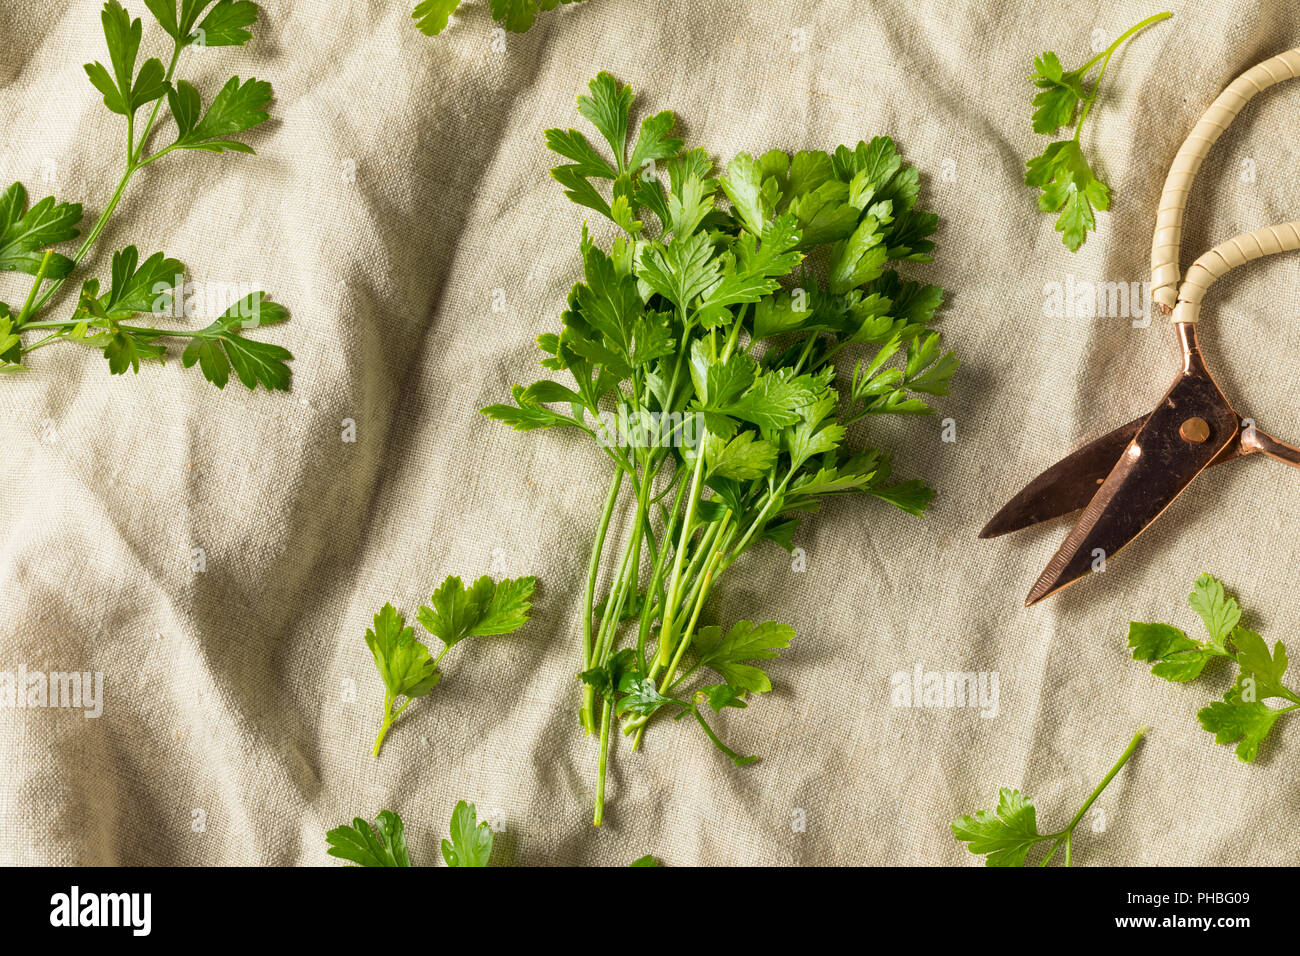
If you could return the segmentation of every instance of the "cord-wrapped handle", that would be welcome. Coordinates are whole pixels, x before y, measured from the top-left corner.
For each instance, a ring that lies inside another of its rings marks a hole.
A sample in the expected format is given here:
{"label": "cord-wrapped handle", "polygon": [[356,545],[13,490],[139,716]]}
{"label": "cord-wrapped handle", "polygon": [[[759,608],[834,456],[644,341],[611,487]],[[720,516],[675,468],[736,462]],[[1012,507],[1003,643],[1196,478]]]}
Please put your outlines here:
{"label": "cord-wrapped handle", "polygon": [[[1300,77],[1300,48],[1294,48],[1257,65],[1233,81],[1219,96],[1198,122],[1178,152],[1166,180],[1161,198],[1153,240],[1152,255],[1153,298],[1167,313],[1179,299],[1179,259],[1186,203],[1192,183],[1210,149],[1236,116],[1255,95],[1284,80]],[[1238,237],[1225,245],[1246,238]]]}
{"label": "cord-wrapped handle", "polygon": [[1209,286],[1232,269],[1245,263],[1268,255],[1300,249],[1300,221],[1265,227],[1232,238],[1216,246],[1195,261],[1179,288],[1177,301],[1172,318],[1174,322],[1195,323],[1198,319],[1202,301]]}

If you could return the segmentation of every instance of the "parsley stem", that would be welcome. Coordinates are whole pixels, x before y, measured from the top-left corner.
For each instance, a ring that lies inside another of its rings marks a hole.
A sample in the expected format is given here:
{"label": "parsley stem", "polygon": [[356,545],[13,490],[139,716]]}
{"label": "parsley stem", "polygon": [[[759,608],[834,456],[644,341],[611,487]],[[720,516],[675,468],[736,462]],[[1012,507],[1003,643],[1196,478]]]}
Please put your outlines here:
{"label": "parsley stem", "polygon": [[640,548],[643,538],[642,529],[647,505],[644,499],[648,484],[644,484],[638,500],[638,507],[634,518],[632,531],[617,576],[608,596],[596,642],[596,663],[601,666],[608,660],[616,633],[621,622],[622,610],[630,588],[634,588],[640,564]]}
{"label": "parsley stem", "polygon": [[33,304],[44,280],[53,254],[52,250],[47,249],[43,257],[28,297],[18,315],[15,324],[16,330],[21,331],[24,327],[25,321],[33,310]]}
{"label": "parsley stem", "polygon": [[1102,792],[1132,756],[1147,732],[1145,725],[1138,730],[1119,759],[1089,796],[1080,809],[1062,833],[1067,834],[1071,833]]}
{"label": "parsley stem", "polygon": [[[690,536],[694,530],[693,524],[702,478],[705,455],[702,446],[698,450],[693,471],[686,512],[683,522],[678,547],[674,556],[674,565],[664,609],[656,668],[667,667],[673,648],[675,617],[684,555]],[[707,427],[704,433],[707,437]]]}
{"label": "parsley stem", "polygon": [[[605,539],[624,476],[622,469],[616,469],[607,497],[591,553],[584,599],[584,610],[582,628],[583,670],[591,669],[594,648],[593,637],[594,596]],[[594,731],[594,687],[584,683],[582,704],[580,716],[586,735],[590,736]]]}
{"label": "parsley stem", "polygon": [[1091,91],[1081,110],[1080,115],[1073,138],[1077,143],[1080,139],[1082,127],[1097,97],[1107,67],[1112,56],[1125,41],[1145,27],[1172,17],[1172,12],[1165,12],[1147,18],[1126,31],[1104,51],[1087,62],[1078,72],[1081,77],[1095,64],[1100,60],[1101,68]]}
{"label": "parsley stem", "polygon": [[[154,161],[171,148],[151,157],[144,164],[136,162],[156,122],[164,97],[160,97],[155,103],[152,113],[142,132],[138,149],[135,144],[134,127],[134,114],[128,116],[127,154],[125,171],[113,195],[94,226],[72,258],[74,267],[81,263],[99,237],[118,205],[134,173],[142,166]],[[66,280],[66,277],[54,281],[38,301],[35,311],[41,310],[58,291]],[[171,82],[183,46],[177,40],[171,62],[165,76],[165,82]]]}
{"label": "parsley stem", "polygon": [[657,610],[661,609],[666,599],[666,595],[661,599],[657,609],[651,607],[651,599],[659,597],[672,540],[687,484],[683,479],[684,467],[679,467],[672,478],[678,487],[673,506],[665,520],[663,535],[664,545],[660,550],[654,568],[639,621],[637,643],[638,659],[643,673],[648,671],[645,651],[645,647],[649,632]]}
{"label": "parsley stem", "polygon": [[612,708],[612,701],[606,698],[603,703],[601,718],[600,739],[600,746],[598,759],[597,780],[593,825],[599,827],[603,823],[608,750],[610,742],[610,728]]}
{"label": "parsley stem", "polygon": [[1141,727],[1136,733],[1119,759],[1093,791],[1065,828],[1058,832],[1040,835],[1035,842],[1054,840],[1054,844],[1039,865],[1043,867],[1048,866],[1058,850],[1064,845],[1065,851],[1065,865],[1070,867],[1072,859],[1072,839],[1074,830],[1092,805],[1111,781],[1133,755],[1147,731],[1147,727]]}

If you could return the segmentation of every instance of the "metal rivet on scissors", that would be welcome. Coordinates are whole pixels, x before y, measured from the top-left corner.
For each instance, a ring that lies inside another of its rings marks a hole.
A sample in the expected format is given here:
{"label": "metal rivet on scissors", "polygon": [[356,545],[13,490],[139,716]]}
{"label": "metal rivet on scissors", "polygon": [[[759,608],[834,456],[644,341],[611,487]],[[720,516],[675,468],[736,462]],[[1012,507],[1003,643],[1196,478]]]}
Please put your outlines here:
{"label": "metal rivet on scissors", "polygon": [[1153,298],[1161,312],[1172,317],[1181,355],[1181,370],[1155,410],[1082,447],[1038,476],[997,513],[979,535],[986,539],[1085,509],[1027,597],[1028,607],[1087,575],[1099,555],[1110,559],[1154,522],[1203,469],[1257,453],[1300,468],[1300,450],[1275,439],[1237,415],[1208,370],[1197,341],[1196,324],[1207,287],[1234,267],[1267,255],[1300,249],[1300,221],[1264,228],[1229,239],[1197,259],[1180,285],[1178,265],[1185,205],[1192,182],[1211,146],[1254,95],[1284,80],[1300,77],[1300,47],[1258,64],[1227,87],[1201,119],[1178,152],[1164,185],[1153,241]]}

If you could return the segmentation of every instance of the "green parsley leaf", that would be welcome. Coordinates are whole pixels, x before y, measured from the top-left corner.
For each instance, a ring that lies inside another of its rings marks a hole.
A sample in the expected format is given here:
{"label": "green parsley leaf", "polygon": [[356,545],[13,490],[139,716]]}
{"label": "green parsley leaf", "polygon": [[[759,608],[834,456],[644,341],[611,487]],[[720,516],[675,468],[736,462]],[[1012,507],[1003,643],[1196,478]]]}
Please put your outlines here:
{"label": "green parsley leaf", "polygon": [[1029,850],[1043,838],[1037,830],[1035,805],[1016,789],[1002,788],[999,793],[999,803],[994,811],[978,811],[972,815],[964,815],[952,824],[953,835],[960,841],[967,842],[969,851],[978,855],[986,855],[986,865],[996,867],[1024,867]]}
{"label": "green parsley leaf", "polygon": [[1188,599],[1189,603],[1201,618],[1205,625],[1214,646],[1222,649],[1227,638],[1233,631],[1241,620],[1241,610],[1236,600],[1226,596],[1223,585],[1208,574],[1202,574],[1197,580],[1193,590]]}
{"label": "green parsley leaf", "polygon": [[1224,701],[1216,701],[1199,711],[1197,716],[1202,728],[1215,735],[1215,742],[1219,744],[1237,743],[1235,751],[1239,760],[1252,763],[1258,755],[1259,745],[1270,732],[1276,722],[1282,715],[1281,711],[1272,709],[1260,701],[1246,702],[1234,697],[1231,690]]}
{"label": "green parsley leaf", "polygon": [[142,37],[142,22],[139,18],[133,20],[118,0],[106,0],[101,16],[112,67],[112,74],[99,62],[85,65],[84,69],[92,82],[104,96],[104,103],[112,112],[131,117],[141,106],[160,98],[167,93],[166,70],[157,58],[147,59],[137,75],[135,68]]}
{"label": "green parsley leaf", "polygon": [[[251,0],[219,0],[189,37],[187,43],[202,47],[242,46],[250,40],[252,35],[248,28],[256,22],[259,16],[259,6]],[[193,5],[200,8],[207,5],[201,1]]]}
{"label": "green parsley leaf", "polygon": [[380,810],[374,828],[362,818],[355,818],[351,827],[344,825],[329,831],[325,836],[331,847],[326,851],[329,855],[350,861],[364,867],[410,867],[411,863],[400,816],[392,811]]}
{"label": "green parsley leaf", "polygon": [[660,867],[661,865],[657,859],[652,855],[645,855],[628,866],[633,867]]}
{"label": "green parsley leaf", "polygon": [[1040,156],[1028,161],[1025,179],[1026,185],[1039,187],[1042,192],[1037,204],[1042,211],[1060,213],[1056,225],[1067,248],[1076,252],[1085,241],[1087,232],[1095,228],[1094,208],[1103,211],[1109,208],[1109,188],[1096,178],[1077,141],[1067,140],[1050,144]]}
{"label": "green parsley leaf", "polygon": [[486,575],[480,578],[467,590],[459,577],[449,577],[431,596],[432,607],[420,606],[419,621],[425,629],[451,647],[468,637],[501,635],[515,631],[528,620],[536,578],[527,577],[495,583]]}
{"label": "green parsley leaf", "polygon": [[265,293],[257,292],[234,304],[208,328],[195,335],[182,354],[183,367],[189,368],[198,363],[205,378],[222,390],[227,383],[232,365],[239,380],[251,390],[260,384],[270,390],[288,390],[292,373],[287,363],[293,356],[288,350],[276,345],[254,341],[242,336],[241,331],[285,321],[289,316],[288,310],[266,298]]}
{"label": "green parsley leaf", "polygon": [[739,690],[760,693],[771,691],[771,681],[761,668],[743,662],[776,658],[780,650],[788,647],[795,634],[793,627],[772,621],[756,624],[742,619],[724,633],[721,627],[711,626],[700,629],[695,638],[694,646],[699,656],[699,665],[708,667],[721,675],[730,686]]}
{"label": "green parsley leaf", "polygon": [[274,93],[269,83],[250,78],[241,85],[239,78],[232,76],[200,119],[201,99],[197,89],[182,79],[169,94],[169,104],[178,126],[178,136],[173,148],[200,150],[217,153],[228,151],[253,154],[254,150],[245,143],[227,138],[266,122],[269,117],[266,109]]}
{"label": "green parsley leaf", "polygon": [[476,805],[462,801],[456,804],[450,826],[451,840],[443,839],[441,845],[442,854],[449,867],[487,867],[490,859],[494,836],[486,820],[476,825]]}
{"label": "green parsley leaf", "polygon": [[[0,197],[0,271],[14,271],[35,275],[40,271],[45,249],[79,236],[76,227],[84,214],[81,204],[59,203],[52,197],[43,198],[29,210],[27,206],[27,194],[21,183],[15,181]],[[63,278],[72,271],[73,262],[65,256],[53,254],[44,274],[51,279]]]}
{"label": "green parsley leaf", "polygon": [[461,0],[424,0],[417,5],[412,14],[413,18],[417,20],[417,26],[420,31],[431,36],[441,33],[447,26],[451,16],[455,13],[460,4]]}
{"label": "green parsley leaf", "polygon": [[1172,682],[1187,682],[1199,676],[1208,662],[1219,653],[1215,648],[1206,646],[1189,638],[1183,631],[1170,625],[1157,623],[1130,622],[1129,643],[1134,661],[1158,662],[1151,668],[1154,675]]}
{"label": "green parsley leaf", "polygon": [[1040,134],[1054,134],[1059,127],[1072,124],[1078,104],[1087,97],[1081,71],[1065,72],[1055,52],[1047,51],[1034,60],[1035,72],[1031,80],[1041,91],[1033,97],[1033,105],[1037,107],[1033,116],[1033,131]]}
{"label": "green parsley leaf", "polygon": [[[1217,657],[1228,658],[1238,666],[1237,677],[1224,698],[1200,710],[1196,716],[1204,729],[1214,734],[1216,744],[1237,744],[1236,754],[1244,762],[1255,761],[1260,745],[1280,718],[1300,707],[1300,695],[1282,682],[1290,665],[1285,645],[1277,641],[1272,652],[1260,634],[1239,625],[1243,613],[1236,600],[1228,597],[1221,583],[1207,573],[1199,576],[1188,601],[1205,624],[1210,639],[1198,643],[1172,625],[1131,622],[1129,644],[1136,660],[1158,661],[1151,673],[1171,681],[1188,682],[1200,676],[1209,660]],[[1279,703],[1275,707],[1263,702],[1271,699]]]}
{"label": "green parsley leaf", "polygon": [[403,696],[416,697],[428,695],[440,680],[440,675],[427,647],[415,639],[413,628],[405,625],[404,617],[390,604],[386,604],[375,617],[373,629],[368,629],[365,638],[385,686],[393,697]]}

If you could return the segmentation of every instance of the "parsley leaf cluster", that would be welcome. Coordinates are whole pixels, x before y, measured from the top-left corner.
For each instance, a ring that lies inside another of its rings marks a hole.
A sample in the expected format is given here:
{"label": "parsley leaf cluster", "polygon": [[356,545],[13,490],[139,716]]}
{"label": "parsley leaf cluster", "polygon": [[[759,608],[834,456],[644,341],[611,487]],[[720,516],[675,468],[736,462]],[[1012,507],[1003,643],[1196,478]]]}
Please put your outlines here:
{"label": "parsley leaf cluster", "polygon": [[[283,347],[251,339],[245,333],[286,320],[289,312],[259,291],[237,302],[205,328],[193,332],[138,324],[137,319],[167,317],[183,304],[185,265],[158,252],[144,257],[133,244],[113,253],[110,280],[84,279],[70,318],[46,320],[41,313],[94,246],[137,171],[178,150],[253,153],[238,136],[267,121],[272,89],[266,81],[230,79],[205,107],[197,87],[175,76],[183,51],[197,47],[239,46],[248,42],[260,8],[249,0],[178,0],[144,0],[172,44],[168,66],[155,56],[140,61],[144,27],[116,0],[107,0],[100,15],[110,62],[86,64],[85,72],[110,111],[126,119],[126,164],[116,192],[76,251],[69,255],[53,249],[78,237],[84,207],[47,197],[31,205],[22,183],[14,183],[0,195],[0,270],[35,276],[26,302],[16,311],[0,301],[0,372],[22,372],[26,354],[58,342],[71,342],[102,351],[111,374],[138,373],[142,361],[163,362],[169,351],[163,339],[187,339],[181,362],[186,369],[197,364],[206,380],[223,389],[232,373],[249,389],[288,390],[292,354]],[[148,150],[165,102],[176,127],[174,141],[152,153]]]}
{"label": "parsley leaf cluster", "polygon": [[[864,493],[919,516],[933,494],[919,479],[893,480],[890,454],[850,440],[850,428],[879,416],[928,414],[928,396],[945,396],[958,362],[931,327],[945,295],[941,288],[903,278],[899,266],[930,261],[937,217],[919,207],[920,181],[888,136],[826,151],[740,153],[722,168],[674,135],[675,116],[663,110],[633,122],[633,91],[602,71],[578,99],[577,111],[600,134],[597,143],[575,128],[546,130],[546,145],[563,160],[551,172],[570,200],[600,216],[599,236],[584,225],[579,245],[583,273],[568,295],[558,330],[537,338],[546,370],[565,376],[512,387],[512,401],[483,408],[484,414],[517,430],[560,429],[588,438],[613,467],[609,491],[597,523],[587,576],[581,634],[582,727],[600,736],[594,822],[602,822],[611,726],[620,719],[636,750],[648,722],[661,711],[698,723],[715,746],[738,765],[753,761],[724,745],[705,715],[741,709],[773,685],[760,666],[790,644],[794,631],[776,622],[717,624],[706,607],[716,583],[748,549],[765,540],[791,549],[800,522],[832,497]],[[620,554],[609,541],[611,529],[626,526]],[[862,352],[847,376],[834,363]]]}
{"label": "parsley leaf cluster", "polygon": [[[1096,175],[1082,149],[1081,136],[1083,125],[1095,102],[1107,67],[1113,54],[1131,37],[1146,27],[1173,16],[1167,12],[1150,17],[1128,30],[1106,49],[1074,70],[1065,70],[1056,52],[1046,51],[1034,60],[1035,72],[1030,78],[1038,91],[1033,98],[1032,130],[1038,134],[1054,135],[1060,127],[1075,124],[1073,138],[1050,143],[1042,154],[1027,161],[1025,184],[1039,189],[1038,208],[1043,211],[1059,213],[1055,229],[1061,233],[1064,245],[1074,253],[1086,240],[1087,233],[1096,227],[1094,210],[1107,211],[1110,203],[1110,188]],[[1095,67],[1099,69],[1090,89],[1086,78]]]}
{"label": "parsley leaf cluster", "polygon": [[1045,834],[1039,833],[1035,805],[1030,798],[1011,788],[1000,788],[998,807],[962,816],[950,825],[957,841],[967,843],[970,853],[986,856],[985,865],[992,867],[1021,867],[1026,865],[1029,854],[1037,845],[1050,842],[1051,846],[1038,865],[1047,866],[1063,846],[1065,866],[1072,865],[1073,836],[1076,828],[1096,800],[1135,751],[1146,732],[1144,727],[1137,732],[1122,755],[1064,828],[1055,832]]}
{"label": "parsley leaf cluster", "polygon": [[[531,28],[539,12],[552,10],[563,4],[582,2],[582,0],[491,0],[491,13],[494,19],[511,32],[522,33]],[[412,16],[417,22],[417,28],[427,35],[437,35],[447,27],[451,16],[457,12],[463,0],[423,0],[414,9]]]}
{"label": "parsley leaf cluster", "polygon": [[442,648],[435,658],[426,645],[416,640],[414,630],[391,604],[386,604],[373,618],[373,628],[366,631],[365,638],[385,688],[382,722],[371,755],[377,757],[390,727],[412,700],[428,695],[439,683],[442,675],[437,666],[450,649],[468,637],[504,635],[519,629],[528,620],[535,583],[533,576],[496,582],[487,576],[481,577],[467,589],[459,577],[451,576],[433,592],[429,606],[420,606],[417,619],[423,629],[442,642]]}
{"label": "parsley leaf cluster", "polygon": [[1200,575],[1188,600],[1204,624],[1208,636],[1204,641],[1191,638],[1183,630],[1164,623],[1130,622],[1128,645],[1135,660],[1153,664],[1151,673],[1170,682],[1185,683],[1199,678],[1212,661],[1223,658],[1235,664],[1239,672],[1221,701],[1214,701],[1196,715],[1203,728],[1214,735],[1216,744],[1235,744],[1238,760],[1254,762],[1261,744],[1279,720],[1292,711],[1300,710],[1300,692],[1283,683],[1290,663],[1284,643],[1278,640],[1271,651],[1261,635],[1241,625],[1242,613],[1237,601],[1227,595],[1222,584],[1208,573]]}
{"label": "parsley leaf cluster", "polygon": [[[401,817],[393,811],[381,810],[373,826],[361,817],[356,818],[351,826],[344,825],[331,830],[326,834],[329,855],[366,867],[412,867]],[[442,856],[449,867],[485,867],[489,865],[494,835],[486,821],[476,822],[476,805],[462,800],[455,807],[449,828],[451,840],[443,839],[441,843]]]}

